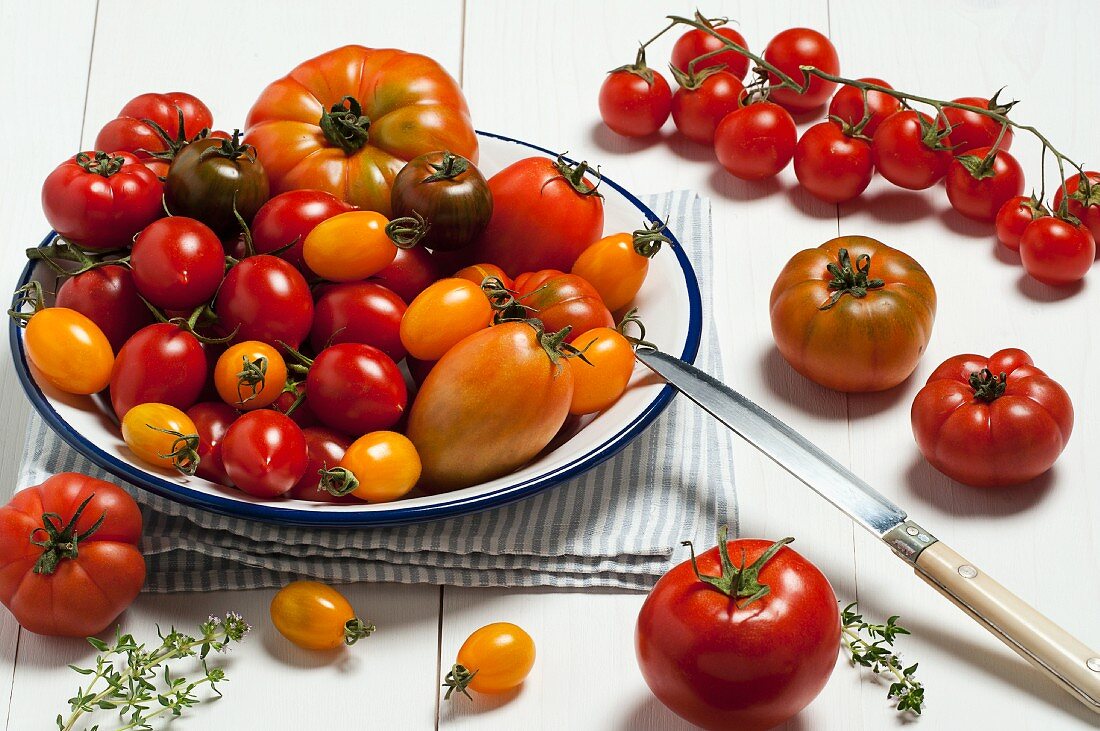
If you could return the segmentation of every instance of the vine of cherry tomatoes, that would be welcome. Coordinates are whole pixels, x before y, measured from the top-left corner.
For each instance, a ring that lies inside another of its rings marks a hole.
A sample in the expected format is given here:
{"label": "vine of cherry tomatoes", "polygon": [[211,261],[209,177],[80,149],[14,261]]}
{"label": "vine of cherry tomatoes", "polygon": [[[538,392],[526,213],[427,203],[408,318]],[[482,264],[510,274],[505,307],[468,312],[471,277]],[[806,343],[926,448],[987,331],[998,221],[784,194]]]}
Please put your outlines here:
{"label": "vine of cherry tomatoes", "polygon": [[[830,204],[858,199],[877,172],[894,186],[919,191],[943,182],[949,204],[962,216],[979,222],[996,224],[996,236],[1007,248],[1018,252],[1027,275],[1054,286],[1070,285],[1085,277],[1094,256],[1100,227],[1100,173],[1080,170],[1059,186],[1050,206],[1031,198],[1020,200],[1025,187],[1024,171],[1009,150],[1015,136],[1007,115],[1015,103],[971,95],[943,102],[896,91],[882,78],[842,79],[838,51],[824,35],[807,27],[782,30],[757,57],[739,32],[697,13],[694,19],[674,18],[666,28],[640,47],[634,63],[611,70],[599,93],[599,109],[605,125],[622,136],[641,137],[657,134],[670,115],[680,135],[695,143],[712,146],[719,163],[732,175],[748,182],[777,176],[793,160],[796,179],[809,194]],[[646,63],[646,47],[669,30],[687,28],[673,46],[670,70],[677,89]],[[799,133],[793,115],[820,113],[828,102],[826,116]],[[1039,135],[1035,135],[1063,168],[1073,163]],[[909,107],[912,102],[931,105],[931,115]]]}

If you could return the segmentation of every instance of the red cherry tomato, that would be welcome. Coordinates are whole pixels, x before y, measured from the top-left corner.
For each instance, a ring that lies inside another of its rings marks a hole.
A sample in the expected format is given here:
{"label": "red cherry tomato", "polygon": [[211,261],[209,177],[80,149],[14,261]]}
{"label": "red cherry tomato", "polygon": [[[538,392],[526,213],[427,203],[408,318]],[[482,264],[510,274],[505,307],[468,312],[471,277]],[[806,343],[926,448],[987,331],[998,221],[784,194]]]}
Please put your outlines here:
{"label": "red cherry tomato", "polygon": [[[1011,146],[1013,138],[1012,127],[1007,127],[1001,137],[1001,124],[993,119],[975,112],[949,107],[943,107],[943,114],[951,128],[951,138],[954,154],[960,155],[976,149],[992,147],[1000,136],[1000,142],[997,146],[1001,150],[1008,150]],[[978,97],[965,97],[952,100],[955,102],[989,110],[991,100]]]}
{"label": "red cherry tomato", "polygon": [[[149,121],[160,127],[173,140],[192,140],[213,125],[212,115],[208,107],[193,95],[182,92],[144,93],[129,101],[120,111],[116,119],[110,121],[100,130],[95,143],[96,149],[129,151],[142,160],[150,159],[150,153],[168,151],[168,143]],[[183,128],[180,130],[180,116],[182,112]]]}
{"label": "red cherry tomato", "polygon": [[180,216],[174,216],[156,221],[140,232],[135,239],[130,258],[134,281],[140,294],[154,305],[171,310],[190,310],[211,300],[222,281],[225,270],[225,253],[220,240],[206,225],[196,220]]}
{"label": "red cherry tomato", "polygon": [[552,278],[563,275],[565,272],[554,269],[545,269],[532,272],[526,272],[519,275],[515,278],[513,290],[517,292],[531,292]]}
{"label": "red cherry tomato", "polygon": [[[673,47],[671,55],[671,65],[683,71],[687,71],[689,63],[694,59],[723,47],[722,41],[701,29],[691,29],[678,38]],[[715,55],[696,65],[698,70],[711,66],[722,66],[740,80],[744,79],[749,68],[750,60],[745,56],[730,50]],[[726,26],[712,28],[720,35],[747,50],[748,46],[744,37],[736,29]]]}
{"label": "red cherry tomato", "polygon": [[1012,197],[1002,205],[996,216],[995,224],[998,240],[1007,248],[1013,251],[1018,251],[1023,232],[1032,221],[1044,215],[1049,215],[1042,203],[1031,196],[1021,196]]}
{"label": "red cherry tomato", "polygon": [[541,320],[547,332],[557,332],[566,327],[573,328],[564,341],[569,342],[584,333],[599,327],[614,328],[614,319],[592,285],[577,275],[561,274],[542,281],[536,279],[528,280],[518,291],[519,300],[525,305],[534,308],[533,316]]}
{"label": "red cherry tomato", "polygon": [[873,136],[872,147],[875,168],[890,182],[900,187],[912,190],[920,190],[930,187],[944,177],[953,160],[949,138],[945,136],[942,120],[934,124],[932,118],[925,114],[910,110],[895,113],[883,120]]}
{"label": "red cherry tomato", "polygon": [[[698,556],[696,570],[691,560],[679,564],[660,579],[644,603],[638,618],[635,636],[636,655],[644,679],[662,704],[688,721],[708,729],[735,729],[739,731],[764,731],[781,725],[809,704],[822,690],[836,665],[840,628],[837,600],[829,582],[817,567],[787,546],[763,540],[741,539],[726,542],[724,530],[720,531],[720,544],[729,560],[721,561],[717,546]],[[737,581],[723,565],[759,569],[753,580]],[[724,577],[732,581],[731,594],[702,581],[699,576]],[[750,598],[765,585],[771,591],[755,600]]]}
{"label": "red cherry tomato", "polygon": [[[839,118],[854,127],[862,121],[867,111],[871,116],[861,132],[871,138],[883,120],[902,109],[900,100],[882,92],[876,91],[868,91],[866,97],[866,111],[861,90],[855,87],[844,85],[839,88],[829,105],[828,114]],[[892,89],[893,87],[881,78],[867,77],[858,80]]]}
{"label": "red cherry tomato", "polygon": [[951,165],[946,178],[946,192],[953,208],[968,218],[979,221],[993,222],[1002,206],[1008,201],[1022,192],[1024,187],[1024,175],[1022,167],[1010,153],[1000,150],[990,159],[991,148],[977,148],[956,158]]}
{"label": "red cherry tomato", "polygon": [[199,402],[186,411],[187,416],[194,422],[199,439],[199,462],[196,475],[215,483],[230,486],[231,482],[226,473],[221,453],[222,441],[229,428],[239,416],[238,412],[222,401]]}
{"label": "red cherry tomato", "polygon": [[41,198],[44,214],[51,227],[67,240],[82,247],[94,249],[113,249],[129,246],[134,235],[164,214],[162,206],[163,185],[156,175],[131,154],[126,152],[82,152],[54,168],[43,184]]}
{"label": "red cherry tomato", "polygon": [[284,415],[272,410],[261,409],[244,414],[231,425],[222,440],[222,457],[227,475],[238,488],[251,495],[263,498],[277,497],[287,493],[304,475],[308,462],[305,438],[300,427]]}
{"label": "red cherry tomato", "polygon": [[67,279],[57,291],[56,306],[74,310],[86,316],[96,324],[108,339],[114,352],[118,351],[135,332],[154,322],[153,315],[141,300],[130,269],[120,265],[110,264],[92,269]]}
{"label": "red cherry tomato", "polygon": [[[768,43],[763,58],[800,84],[804,76],[799,66],[810,65],[832,75],[839,75],[840,65],[836,49],[827,37],[817,31],[806,28],[792,28],[781,32]],[[808,87],[803,94],[787,88],[774,88],[770,94],[770,100],[794,112],[807,111],[820,106],[828,100],[837,84],[817,77],[811,77]],[[777,84],[781,81],[775,74],[769,73],[770,84]]]}
{"label": "red cherry tomato", "polygon": [[397,362],[405,357],[405,349],[400,340],[400,327],[402,318],[406,310],[406,304],[399,296],[383,286],[369,282],[350,282],[325,287],[315,302],[313,323],[310,335],[310,343],[316,353],[331,345],[350,342],[371,345],[381,350]]}
{"label": "red cherry tomato", "polygon": [[271,255],[258,255],[245,259],[232,267],[226,275],[214,303],[219,326],[226,335],[236,330],[235,342],[257,340],[279,347],[280,341],[296,349],[309,333],[313,317],[313,303],[311,291],[302,274],[287,261]]}
{"label": "red cherry tomato", "polygon": [[1036,219],[1026,227],[1020,241],[1019,249],[1022,263],[1026,272],[1038,281],[1055,286],[1071,284],[1083,279],[1091,267],[1096,255],[1096,244],[1092,235],[1084,225],[1075,225],[1063,219],[1048,216]]}
{"label": "red cherry tomato", "polygon": [[398,249],[396,256],[391,264],[369,279],[383,285],[398,295],[405,303],[409,303],[421,292],[437,280],[444,276],[443,271],[433,256],[419,246],[409,249]]}
{"label": "red cherry tomato", "polygon": [[344,503],[354,503],[355,499],[350,496],[336,496],[325,490],[320,488],[321,470],[330,469],[339,465],[352,441],[340,433],[321,427],[310,427],[302,430],[306,443],[308,464],[302,478],[293,486],[287,496],[296,499],[321,502]]}
{"label": "red cherry tomato", "polygon": [[[1086,171],[1084,181],[1079,173],[1066,179],[1064,188],[1069,191],[1069,197],[1067,203],[1067,212],[1079,219],[1088,227],[1094,238],[1100,238],[1100,172]],[[1053,199],[1054,212],[1059,211],[1066,193],[1060,185]],[[1089,181],[1088,186],[1082,183]]]}
{"label": "red cherry tomato", "polygon": [[629,137],[642,137],[654,134],[663,126],[670,113],[672,94],[669,84],[660,73],[648,68],[641,71],[634,71],[628,66],[610,72],[601,86],[598,101],[601,116],[605,124],[615,133]]}
{"label": "red cherry tomato", "polygon": [[794,158],[794,170],[800,184],[818,199],[831,203],[848,201],[860,195],[868,187],[874,172],[871,147],[865,140],[844,134],[839,125],[827,120],[812,126],[804,132],[795,149]]}
{"label": "red cherry tomato", "polygon": [[757,180],[775,176],[786,167],[793,157],[797,139],[796,127],[790,113],[772,102],[756,102],[731,113],[722,120],[715,132],[715,153],[721,165],[734,176],[744,180]]}
{"label": "red cherry tomato", "polygon": [[715,131],[718,125],[726,115],[738,109],[745,88],[734,74],[724,71],[706,75],[699,79],[689,78],[683,81],[672,98],[671,113],[677,128],[685,137],[700,144],[710,145],[714,141]]}
{"label": "red cherry tomato", "polygon": [[132,407],[144,403],[163,403],[185,411],[196,402],[206,382],[208,365],[203,346],[194,335],[171,323],[157,323],[141,329],[131,337],[117,354],[110,381],[111,402],[117,417],[121,420]]}
{"label": "red cherry tomato", "polygon": [[596,193],[596,184],[586,175],[588,163],[570,164],[562,158],[554,160],[543,157],[532,157],[515,162],[491,177],[488,182],[494,203],[493,214],[483,235],[466,251],[467,262],[492,262],[511,276],[542,268],[569,269],[583,250],[602,236],[604,217],[602,197]]}
{"label": "red cherry tomato", "polygon": [[914,400],[911,415],[914,434],[920,450],[934,467],[955,480],[977,487],[993,487],[1017,484],[1037,477],[1051,467],[1063,450],[1072,430],[1074,415],[1070,398],[1063,388],[1034,365],[1032,360],[1024,351],[1012,348],[999,351],[987,358],[976,355],[961,355],[948,359],[935,370]]}
{"label": "red cherry tomato", "polygon": [[377,348],[359,343],[345,343],[327,347],[317,355],[309,369],[306,382],[306,397],[312,411],[323,424],[346,434],[358,436],[371,432],[388,429],[398,422],[407,407],[407,393],[404,378],[394,361]]}
{"label": "red cherry tomato", "polygon": [[275,196],[266,202],[255,215],[251,225],[251,232],[255,253],[266,254],[291,245],[277,255],[306,272],[302,256],[302,243],[316,225],[336,215],[354,210],[353,206],[324,191],[314,190],[293,190]]}

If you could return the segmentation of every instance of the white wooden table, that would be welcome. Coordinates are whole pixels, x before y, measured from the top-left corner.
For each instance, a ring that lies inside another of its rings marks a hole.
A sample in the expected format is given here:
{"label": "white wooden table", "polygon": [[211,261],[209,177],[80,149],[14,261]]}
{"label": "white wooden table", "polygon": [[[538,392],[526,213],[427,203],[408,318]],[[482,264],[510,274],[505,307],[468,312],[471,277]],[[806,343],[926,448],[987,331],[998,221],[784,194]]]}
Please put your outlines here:
{"label": "white wooden table", "polygon": [[[790,168],[775,182],[746,186],[725,174],[706,151],[671,134],[656,144],[620,140],[599,125],[595,99],[605,70],[631,60],[636,39],[650,37],[668,12],[691,13],[694,4],[680,0],[509,2],[505,0],[407,0],[388,4],[332,0],[307,11],[288,1],[150,3],[133,0],[1,1],[0,6],[0,139],[5,147],[0,202],[6,245],[2,281],[12,285],[23,264],[21,251],[47,230],[38,202],[40,181],[62,158],[90,145],[99,127],[136,93],[179,89],[194,92],[212,107],[219,127],[239,125],[260,88],[303,59],[344,43],[399,47],[433,55],[462,82],[479,129],[503,132],[603,164],[606,173],[640,193],[688,187],[712,198],[718,287],[715,310],[732,383],[808,435],[1041,610],[1100,647],[1100,494],[1092,477],[1100,473],[1097,390],[1089,382],[1100,366],[1097,281],[1068,294],[1025,280],[1017,263],[998,251],[988,229],[951,214],[941,187],[920,195],[897,191],[878,178],[860,201],[838,207],[820,203],[798,190]],[[461,589],[431,586],[357,585],[346,592],[380,627],[378,634],[349,651],[323,656],[293,649],[274,633],[266,617],[272,591],[141,597],[124,618],[126,631],[151,637],[155,623],[191,626],[209,614],[237,609],[256,625],[255,634],[229,657],[225,699],[197,708],[172,729],[303,728],[679,729],[686,726],[650,696],[636,668],[631,634],[642,596],[630,593]],[[702,10],[735,18],[754,49],[785,27],[805,25],[829,32],[847,76],[882,76],[898,87],[943,98],[989,94],[1006,83],[1008,96],[1024,99],[1013,115],[1037,125],[1070,155],[1096,163],[1100,99],[1093,76],[1099,5],[969,0],[903,4],[848,0],[796,0],[780,3],[729,0]],[[1072,729],[1100,723],[913,577],[880,545],[744,444],[736,453],[742,534],[763,537],[798,536],[797,549],[824,569],[841,599],[857,599],[873,617],[899,613],[915,635],[902,641],[907,660],[919,660],[929,701],[918,728]],[[773,279],[791,253],[839,234],[869,234],[901,248],[925,264],[938,288],[941,309],[929,352],[912,380],[887,394],[850,397],[820,389],[791,372],[772,347],[766,302]],[[962,352],[988,353],[1004,346],[1022,347],[1069,390],[1077,407],[1077,428],[1053,473],[1022,489],[983,492],[957,487],[922,463],[912,439],[907,409],[923,378],[945,357]],[[47,728],[77,684],[66,664],[89,657],[83,642],[40,638],[25,632],[5,613],[0,618],[0,721],[11,731]],[[540,655],[528,683],[510,697],[441,703],[438,682],[461,642],[473,628],[497,620],[516,621],[535,637]],[[893,728],[909,724],[885,700],[885,686],[841,661],[825,691],[787,728],[820,731]],[[0,484],[12,489],[28,406],[10,368],[0,368],[3,445]],[[1013,148],[1035,183],[1039,148],[1021,134]],[[652,48],[649,61],[659,68],[667,57],[671,39]]]}

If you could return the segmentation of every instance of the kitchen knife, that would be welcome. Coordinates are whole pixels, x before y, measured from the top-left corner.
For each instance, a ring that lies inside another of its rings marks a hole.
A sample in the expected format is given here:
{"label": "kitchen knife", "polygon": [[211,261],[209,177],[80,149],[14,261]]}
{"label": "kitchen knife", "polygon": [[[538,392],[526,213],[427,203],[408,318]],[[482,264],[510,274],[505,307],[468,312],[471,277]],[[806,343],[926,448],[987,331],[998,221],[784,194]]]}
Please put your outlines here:
{"label": "kitchen knife", "polygon": [[790,427],[747,398],[707,374],[681,360],[643,345],[636,350],[637,359],[713,416],[889,546],[895,554],[914,568],[916,574],[1094,712],[1100,713],[1100,653],[1095,652],[976,567],[907,516],[906,512]]}

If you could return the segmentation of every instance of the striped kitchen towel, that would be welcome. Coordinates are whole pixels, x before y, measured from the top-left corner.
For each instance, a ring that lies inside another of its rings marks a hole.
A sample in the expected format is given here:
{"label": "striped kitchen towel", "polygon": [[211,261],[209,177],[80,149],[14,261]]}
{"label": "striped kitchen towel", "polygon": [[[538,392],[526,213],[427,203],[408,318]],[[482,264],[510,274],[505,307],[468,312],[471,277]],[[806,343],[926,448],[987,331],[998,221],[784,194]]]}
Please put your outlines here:
{"label": "striped kitchen towel", "polygon": [[[581,476],[524,501],[474,515],[422,524],[365,530],[286,527],[238,519],[196,510],[126,485],[141,504],[146,526],[143,547],[149,567],[146,590],[153,592],[202,591],[280,586],[294,578],[313,578],[328,582],[380,581],[481,586],[612,587],[645,591],[668,569],[683,540],[710,547],[719,522],[737,528],[729,432],[680,395],[648,429],[614,458]],[[711,222],[709,201],[687,190],[648,197],[646,203],[670,224],[693,264],[700,281],[705,325],[698,362],[702,368],[721,377],[721,365],[712,310]],[[32,485],[59,471],[77,471],[116,482],[120,482],[70,449],[34,414],[29,425],[19,485]]]}

